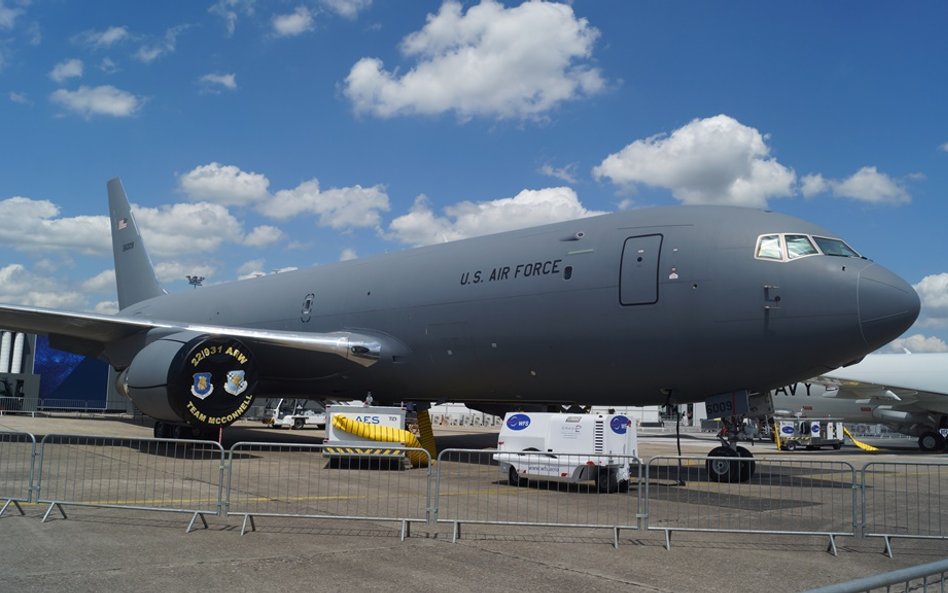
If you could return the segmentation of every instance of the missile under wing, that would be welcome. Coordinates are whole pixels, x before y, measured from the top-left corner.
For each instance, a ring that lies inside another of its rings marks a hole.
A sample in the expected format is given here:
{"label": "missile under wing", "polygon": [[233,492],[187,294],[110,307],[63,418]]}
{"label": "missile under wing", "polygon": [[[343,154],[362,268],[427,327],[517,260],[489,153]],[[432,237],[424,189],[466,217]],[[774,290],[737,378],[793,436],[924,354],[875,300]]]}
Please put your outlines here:
{"label": "missile under wing", "polygon": [[[946,444],[945,434],[948,430],[948,361],[948,353],[921,353],[917,354],[875,354],[867,357],[858,364],[828,372],[812,381],[834,388],[826,393],[840,404],[849,403],[853,411],[843,414],[844,419],[856,422],[874,422],[883,424],[898,432],[918,437],[919,448],[924,451],[943,450]],[[820,404],[819,398],[814,405],[814,413],[819,413],[815,406]]]}
{"label": "missile under wing", "polygon": [[832,232],[794,217],[755,209],[703,206],[642,209],[498,234],[171,294],[161,291],[120,181],[109,181],[110,211],[120,310],[116,316],[65,312],[22,306],[0,306],[0,327],[48,334],[54,347],[103,358],[119,373],[120,387],[142,411],[158,419],[204,427],[229,424],[245,412],[254,396],[360,399],[371,393],[375,401],[462,401],[471,403],[644,405],[698,401],[714,394],[747,389],[762,391],[820,374],[857,360],[901,334],[917,317],[920,302],[912,287],[885,268],[861,256]]}

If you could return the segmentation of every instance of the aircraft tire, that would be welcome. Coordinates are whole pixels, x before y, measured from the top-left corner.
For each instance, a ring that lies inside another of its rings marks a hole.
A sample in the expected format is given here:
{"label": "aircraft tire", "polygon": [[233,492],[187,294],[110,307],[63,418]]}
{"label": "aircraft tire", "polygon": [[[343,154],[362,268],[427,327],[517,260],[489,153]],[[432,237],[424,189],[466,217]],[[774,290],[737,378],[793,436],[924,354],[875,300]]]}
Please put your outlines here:
{"label": "aircraft tire", "polygon": [[748,460],[749,461],[740,461],[740,481],[743,482],[747,481],[756,473],[756,462],[753,458],[753,454],[746,448],[741,446],[737,446],[736,449],[739,456]]}
{"label": "aircraft tire", "polygon": [[156,421],[154,426],[153,431],[154,438],[158,438],[163,439],[173,438],[172,429],[172,425],[168,423],[160,421]]}
{"label": "aircraft tire", "polygon": [[720,446],[711,450],[708,454],[706,462],[706,467],[710,480],[716,482],[737,482],[740,478],[740,462],[735,460],[723,459],[715,459],[723,457],[731,457],[735,456],[735,452],[728,447]]}
{"label": "aircraft tire", "polygon": [[933,431],[927,431],[920,436],[918,440],[918,446],[921,451],[940,451],[945,449],[946,444],[946,440],[940,433]]}

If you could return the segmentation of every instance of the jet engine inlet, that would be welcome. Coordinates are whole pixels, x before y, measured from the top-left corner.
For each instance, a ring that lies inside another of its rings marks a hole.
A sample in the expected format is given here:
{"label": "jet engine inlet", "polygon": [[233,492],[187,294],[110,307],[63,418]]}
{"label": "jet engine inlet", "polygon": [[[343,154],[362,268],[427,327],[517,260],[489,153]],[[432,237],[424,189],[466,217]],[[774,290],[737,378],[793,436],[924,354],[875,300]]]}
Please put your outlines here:
{"label": "jet engine inlet", "polygon": [[218,336],[197,335],[185,332],[155,340],[137,354],[124,375],[128,395],[144,413],[162,420],[183,421],[198,427],[216,427],[229,425],[242,416],[252,404],[257,371],[253,355],[245,345],[236,339]]}

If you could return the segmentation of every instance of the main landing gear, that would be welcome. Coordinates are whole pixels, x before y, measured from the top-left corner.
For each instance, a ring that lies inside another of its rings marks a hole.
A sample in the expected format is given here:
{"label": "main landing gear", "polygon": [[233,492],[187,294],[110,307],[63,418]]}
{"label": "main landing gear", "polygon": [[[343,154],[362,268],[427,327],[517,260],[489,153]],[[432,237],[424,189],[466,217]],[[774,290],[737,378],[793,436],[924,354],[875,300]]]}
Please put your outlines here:
{"label": "main landing gear", "polygon": [[717,482],[746,482],[753,476],[756,470],[756,463],[753,458],[753,454],[747,448],[728,443],[722,439],[723,444],[711,450],[707,456],[706,467],[710,480]]}
{"label": "main landing gear", "polygon": [[153,432],[154,438],[173,439],[180,440],[199,439],[201,435],[199,430],[186,424],[180,424],[161,421],[156,421],[154,425]]}
{"label": "main landing gear", "polygon": [[921,451],[941,451],[945,449],[946,445],[946,439],[939,432],[933,431],[927,431],[920,436],[918,440],[918,446]]}

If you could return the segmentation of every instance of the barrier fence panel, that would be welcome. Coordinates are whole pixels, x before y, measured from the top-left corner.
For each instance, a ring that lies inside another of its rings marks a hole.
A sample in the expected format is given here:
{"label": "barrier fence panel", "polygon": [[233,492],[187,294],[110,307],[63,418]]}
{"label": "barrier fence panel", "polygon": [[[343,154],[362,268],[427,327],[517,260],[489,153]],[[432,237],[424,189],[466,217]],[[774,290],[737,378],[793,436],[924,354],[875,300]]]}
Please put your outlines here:
{"label": "barrier fence panel", "polygon": [[948,503],[944,499],[944,493],[948,493],[948,463],[870,462],[864,466],[861,473],[862,495],[862,527],[864,536],[885,538],[885,552],[892,557],[891,538],[948,539]]}
{"label": "barrier fence panel", "polygon": [[740,467],[753,468],[752,475],[747,481],[730,483],[712,481],[705,457],[655,457],[648,462],[646,474],[646,509],[648,530],[665,530],[666,547],[670,547],[670,536],[672,531],[701,531],[828,536],[829,551],[836,555],[835,535],[855,535],[854,529],[857,523],[856,479],[854,467],[847,462],[756,458],[752,463],[746,458],[716,458],[716,462],[733,463],[735,476]]}
{"label": "barrier fence panel", "polygon": [[35,447],[35,437],[29,433],[0,432],[0,499],[3,503],[0,513],[1,517],[12,503],[22,516],[24,513],[19,503],[31,501],[34,467]]}
{"label": "barrier fence panel", "polygon": [[261,443],[241,442],[232,446],[229,453],[229,480],[224,500],[227,515],[244,515],[241,535],[255,528],[254,517],[275,516],[329,519],[390,521],[400,522],[402,540],[410,534],[410,524],[428,522],[431,462],[426,450],[394,447],[391,453],[335,454],[336,448],[323,445]]}
{"label": "barrier fence panel", "polygon": [[207,526],[204,514],[220,514],[224,456],[223,449],[216,442],[68,435],[48,435],[40,442],[40,460],[37,481],[38,501],[50,504],[43,519],[47,520],[53,509],[57,508],[65,519],[64,505],[74,505],[192,513],[187,531],[191,530],[197,517]]}
{"label": "barrier fence panel", "polygon": [[[452,541],[459,539],[462,524],[502,525],[507,533],[513,525],[525,528],[540,527],[607,528],[613,530],[613,545],[618,547],[618,534],[621,529],[638,529],[640,517],[639,459],[631,456],[611,455],[608,461],[601,461],[605,454],[515,453],[488,450],[446,449],[438,457],[436,481],[437,522],[453,524]],[[597,459],[604,467],[600,470],[586,463]],[[517,471],[527,470],[526,477]]]}
{"label": "barrier fence panel", "polygon": [[876,591],[880,593],[905,592],[928,593],[944,593],[948,588],[948,558],[939,561],[897,570],[806,591],[805,593],[869,593]]}

